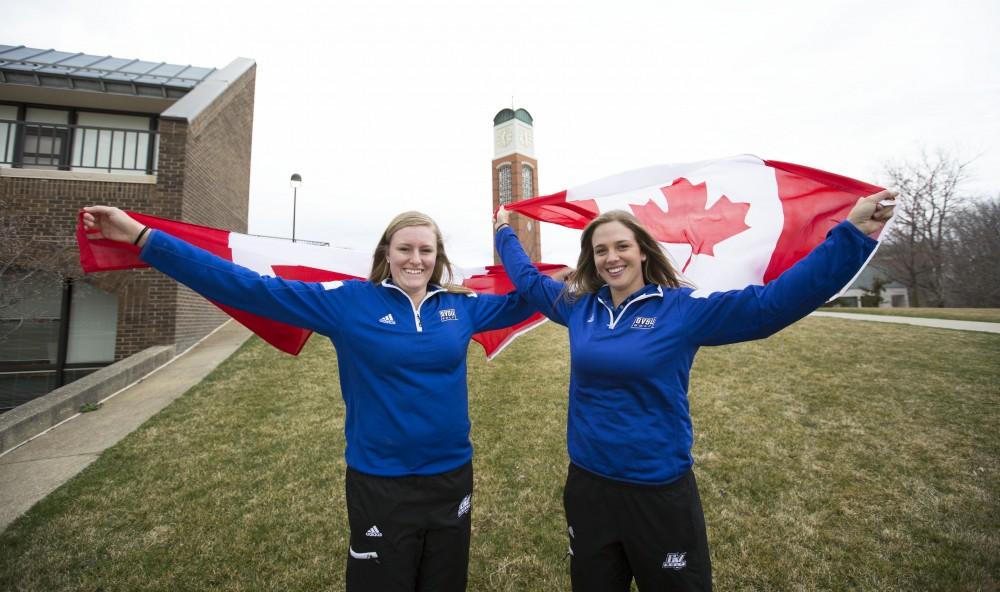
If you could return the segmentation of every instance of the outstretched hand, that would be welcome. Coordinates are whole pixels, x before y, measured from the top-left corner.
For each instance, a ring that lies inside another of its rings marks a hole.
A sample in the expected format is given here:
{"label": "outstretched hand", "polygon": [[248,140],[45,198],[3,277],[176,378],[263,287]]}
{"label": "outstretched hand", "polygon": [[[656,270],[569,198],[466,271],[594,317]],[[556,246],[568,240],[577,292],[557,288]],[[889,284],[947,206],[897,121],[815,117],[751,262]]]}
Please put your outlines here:
{"label": "outstretched hand", "polygon": [[494,233],[499,229],[499,227],[505,224],[509,224],[510,213],[504,206],[500,206],[493,218]]}
{"label": "outstretched hand", "polygon": [[[895,205],[894,201],[899,193],[888,190],[884,190],[875,194],[859,199],[847,216],[847,220],[856,226],[863,234],[870,235],[881,230],[892,216]],[[886,200],[890,204],[882,204]]]}
{"label": "outstretched hand", "polygon": [[144,227],[143,225],[118,208],[105,206],[89,206],[82,209],[84,213],[82,219],[85,230],[91,232],[95,230],[99,231],[102,237],[111,240],[132,243]]}

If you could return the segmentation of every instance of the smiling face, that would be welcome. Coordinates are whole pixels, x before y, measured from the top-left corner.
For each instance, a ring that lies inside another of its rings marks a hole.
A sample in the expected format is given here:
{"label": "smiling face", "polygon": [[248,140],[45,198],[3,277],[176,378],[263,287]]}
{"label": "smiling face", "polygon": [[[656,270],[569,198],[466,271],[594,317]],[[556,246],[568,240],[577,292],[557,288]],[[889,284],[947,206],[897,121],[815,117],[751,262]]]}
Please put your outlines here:
{"label": "smiling face", "polygon": [[616,305],[622,300],[645,285],[642,268],[646,256],[641,250],[632,231],[619,221],[612,221],[600,225],[594,229],[592,240],[595,267],[599,276],[610,288]]}
{"label": "smiling face", "polygon": [[392,235],[386,257],[388,262],[393,283],[405,291],[414,302],[419,302],[426,294],[428,283],[434,271],[437,258],[436,235],[430,226],[409,226],[400,229]]}

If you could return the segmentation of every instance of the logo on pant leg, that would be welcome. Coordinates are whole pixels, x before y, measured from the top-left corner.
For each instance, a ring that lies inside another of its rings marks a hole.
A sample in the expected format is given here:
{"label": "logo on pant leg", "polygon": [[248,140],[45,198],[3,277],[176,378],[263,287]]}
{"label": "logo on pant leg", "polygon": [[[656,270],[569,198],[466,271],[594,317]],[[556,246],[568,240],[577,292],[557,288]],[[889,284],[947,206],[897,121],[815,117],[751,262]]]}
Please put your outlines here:
{"label": "logo on pant leg", "polygon": [[686,552],[680,553],[668,553],[662,565],[662,569],[670,569],[679,570],[686,567]]}
{"label": "logo on pant leg", "polygon": [[381,537],[383,536],[377,525],[373,525],[366,533],[366,537]]}
{"label": "logo on pant leg", "polygon": [[353,547],[349,546],[349,554],[351,558],[364,560],[373,559],[378,562],[379,557],[377,552],[357,552],[353,550]]}
{"label": "logo on pant leg", "polygon": [[458,508],[457,515],[459,518],[468,513],[471,509],[471,498],[472,494],[470,493],[463,498]]}

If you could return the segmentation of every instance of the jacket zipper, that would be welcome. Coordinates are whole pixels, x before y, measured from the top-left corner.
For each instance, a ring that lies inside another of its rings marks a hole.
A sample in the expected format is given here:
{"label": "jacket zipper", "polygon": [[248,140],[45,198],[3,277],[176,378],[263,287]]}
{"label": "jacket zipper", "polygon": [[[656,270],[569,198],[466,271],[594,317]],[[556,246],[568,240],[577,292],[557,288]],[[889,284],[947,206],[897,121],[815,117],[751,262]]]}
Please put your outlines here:
{"label": "jacket zipper", "polygon": [[432,296],[440,292],[446,291],[445,289],[439,288],[433,291],[427,293],[421,301],[419,305],[415,306],[407,293],[397,286],[391,283],[388,283],[388,278],[381,283],[385,287],[391,287],[403,293],[411,307],[414,316],[417,332],[422,332],[422,322],[419,310],[422,305]]}
{"label": "jacket zipper", "polygon": [[617,319],[616,319],[612,308],[607,305],[602,298],[598,296],[597,300],[609,311],[610,321],[607,327],[612,330],[614,329],[618,322],[624,315],[628,307],[634,303],[646,299],[654,297],[662,297],[662,288],[658,286],[658,293],[651,293],[642,295],[627,303],[619,315]]}

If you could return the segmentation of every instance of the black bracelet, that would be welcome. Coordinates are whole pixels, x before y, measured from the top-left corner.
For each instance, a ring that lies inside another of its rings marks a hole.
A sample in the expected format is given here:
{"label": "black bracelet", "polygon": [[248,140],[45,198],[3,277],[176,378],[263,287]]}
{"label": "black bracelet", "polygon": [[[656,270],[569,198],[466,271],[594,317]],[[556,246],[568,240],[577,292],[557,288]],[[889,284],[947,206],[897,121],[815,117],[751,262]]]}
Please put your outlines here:
{"label": "black bracelet", "polygon": [[144,227],[140,232],[132,243],[133,245],[138,246],[139,243],[142,238],[150,228],[149,226],[144,226]]}
{"label": "black bracelet", "polygon": [[507,223],[503,223],[496,227],[495,228],[495,233],[500,231],[504,226],[509,227],[511,226]]}

